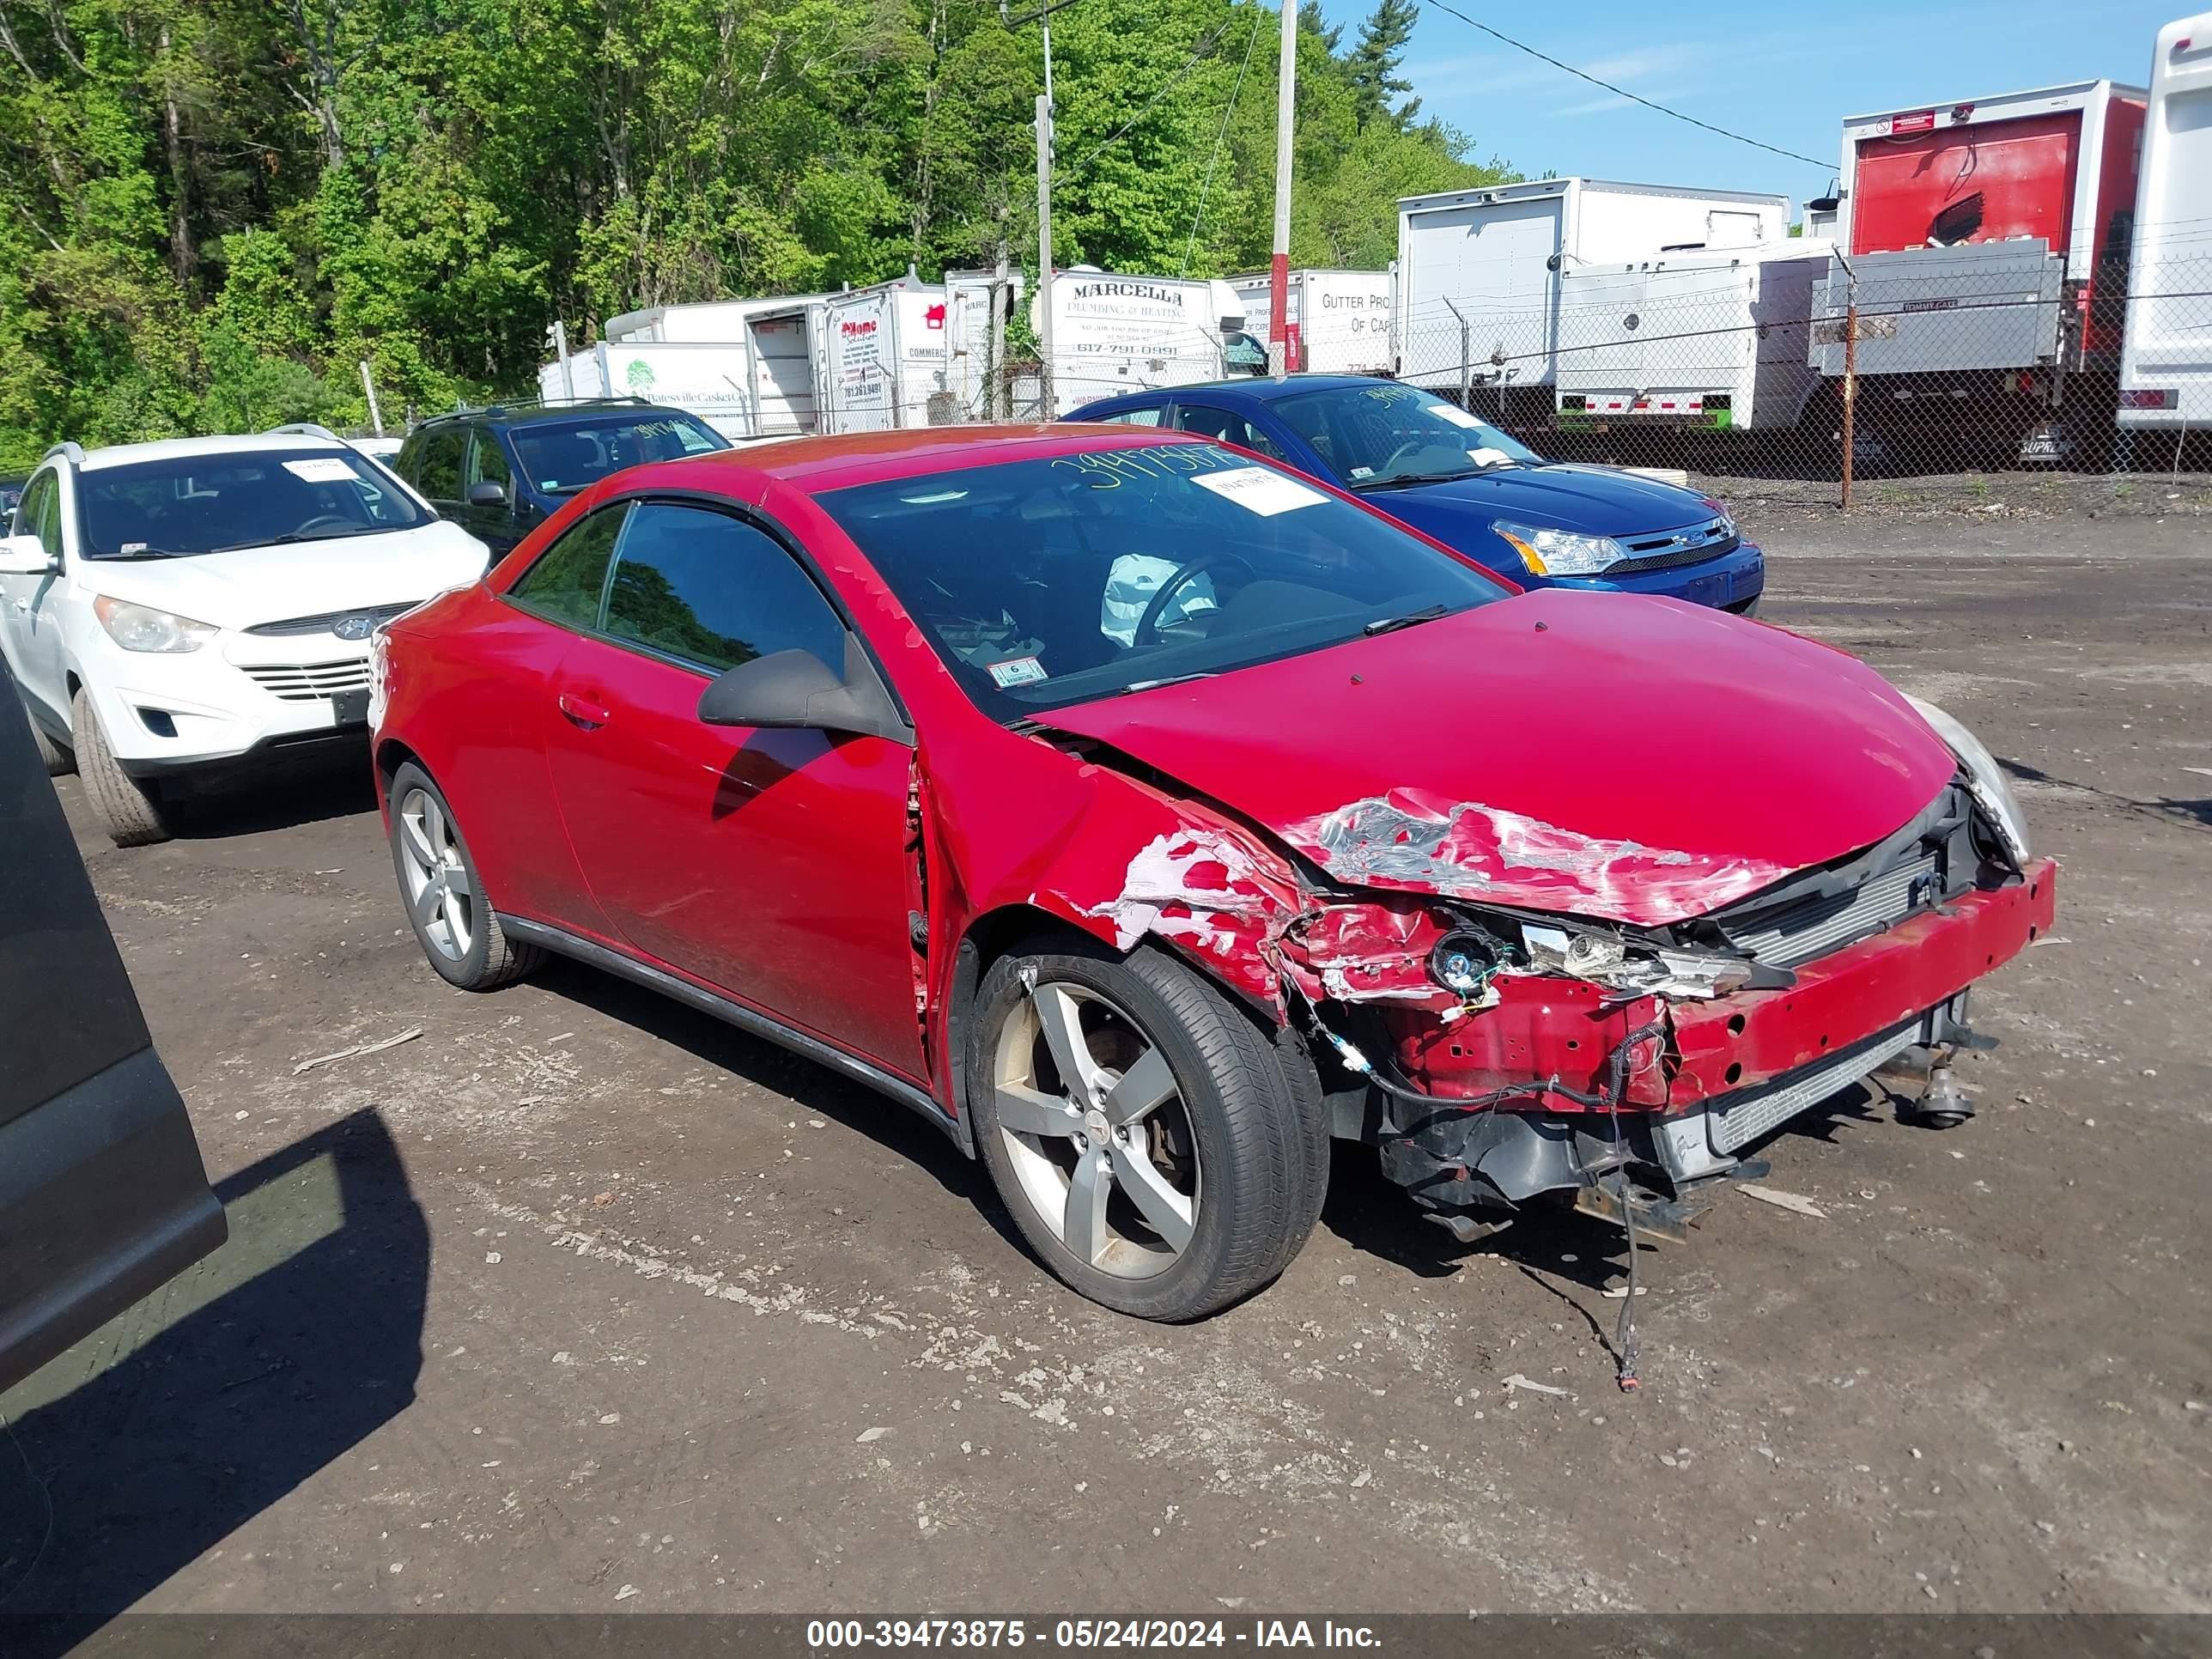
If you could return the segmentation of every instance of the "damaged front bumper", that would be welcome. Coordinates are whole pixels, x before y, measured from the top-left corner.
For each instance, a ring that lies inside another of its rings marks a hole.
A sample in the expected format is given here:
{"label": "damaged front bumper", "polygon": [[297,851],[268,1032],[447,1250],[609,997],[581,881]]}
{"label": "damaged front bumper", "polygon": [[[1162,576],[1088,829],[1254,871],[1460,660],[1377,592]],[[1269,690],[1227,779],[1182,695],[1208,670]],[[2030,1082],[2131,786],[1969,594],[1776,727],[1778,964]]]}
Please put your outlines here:
{"label": "damaged front bumper", "polygon": [[[1599,1176],[1627,1165],[1664,1180],[1676,1194],[1730,1170],[1741,1151],[1815,1105],[1919,1048],[1940,1051],[1968,1042],[1966,988],[2039,938],[2055,915],[2055,866],[2045,860],[2009,886],[1969,892],[1801,967],[1787,988],[1741,991],[1707,1000],[1612,1000],[1567,981],[1511,981],[1502,1005],[1454,1023],[1412,1007],[1388,1011],[1401,1070],[1425,1082],[1430,1097],[1421,1103],[1376,1092],[1361,1101],[1362,1137],[1378,1143],[1384,1170],[1427,1207],[1449,1213],[1508,1211],[1543,1192],[1598,1190]],[[1632,1032],[1657,1020],[1666,1035],[1641,1047],[1616,1116],[1540,1086],[1546,1079],[1571,1078],[1580,1094],[1600,1086],[1604,1060]],[[1513,1072],[1536,1083],[1522,1098],[1492,1106],[1454,1103],[1454,1093],[1473,1095]]]}

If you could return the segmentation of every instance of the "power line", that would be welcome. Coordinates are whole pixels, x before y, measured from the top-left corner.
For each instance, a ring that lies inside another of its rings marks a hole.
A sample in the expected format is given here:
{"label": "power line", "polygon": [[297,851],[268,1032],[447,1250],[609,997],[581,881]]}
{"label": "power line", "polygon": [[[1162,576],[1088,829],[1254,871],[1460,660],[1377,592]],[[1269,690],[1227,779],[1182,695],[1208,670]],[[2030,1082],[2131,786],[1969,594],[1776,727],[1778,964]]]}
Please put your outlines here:
{"label": "power line", "polygon": [[1425,3],[1454,17],[1508,46],[1566,73],[1642,106],[1735,142],[1832,173],[1834,160],[1821,161],[1753,139],[1641,96],[1535,49],[1474,18],[1440,0],[1425,0]]}
{"label": "power line", "polygon": [[1265,15],[1264,9],[1255,8],[1255,21],[1243,61],[1228,103],[1204,179],[1180,276],[1187,276],[1210,186],[1230,123],[1241,94],[1241,88]]}

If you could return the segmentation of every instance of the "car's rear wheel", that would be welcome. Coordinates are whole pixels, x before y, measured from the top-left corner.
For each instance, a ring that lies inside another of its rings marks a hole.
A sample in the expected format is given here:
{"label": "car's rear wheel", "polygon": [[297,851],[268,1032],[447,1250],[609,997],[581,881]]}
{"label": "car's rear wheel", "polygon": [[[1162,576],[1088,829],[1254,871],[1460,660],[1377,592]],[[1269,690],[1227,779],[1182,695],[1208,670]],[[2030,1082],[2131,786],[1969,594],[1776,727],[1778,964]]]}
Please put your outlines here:
{"label": "car's rear wheel", "polygon": [[112,753],[88,694],[80,688],[72,702],[71,728],[76,744],[76,763],[88,799],[100,816],[112,843],[121,848],[164,842],[175,834],[175,808],[161,796],[159,782],[137,781],[124,771]]}
{"label": "car's rear wheel", "polygon": [[449,982],[466,990],[491,990],[520,977],[535,967],[542,954],[538,949],[507,939],[487,897],[453,810],[427,774],[411,762],[400,765],[391,783],[392,848],[402,897],[419,944],[433,968]]}
{"label": "car's rear wheel", "polygon": [[1124,1313],[1164,1321],[1195,1319],[1234,1303],[1279,1275],[1310,1232],[1325,1188],[1328,1144],[1317,1090],[1294,1086],[1285,1056],[1250,1018],[1198,974],[1162,953],[1143,949],[1129,958],[1056,940],[1051,947],[1001,958],[985,976],[971,1028],[969,1109],[983,1160],[1024,1239],[1055,1273],[1086,1297]]}

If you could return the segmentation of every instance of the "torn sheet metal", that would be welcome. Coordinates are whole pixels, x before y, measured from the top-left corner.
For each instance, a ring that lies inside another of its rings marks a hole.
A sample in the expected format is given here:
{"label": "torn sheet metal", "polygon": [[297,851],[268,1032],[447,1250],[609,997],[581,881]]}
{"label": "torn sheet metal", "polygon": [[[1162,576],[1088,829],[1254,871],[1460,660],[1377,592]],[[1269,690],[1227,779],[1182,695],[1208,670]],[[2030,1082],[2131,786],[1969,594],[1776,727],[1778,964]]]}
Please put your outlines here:
{"label": "torn sheet metal", "polygon": [[1789,872],[1791,866],[1739,855],[1704,854],[1588,836],[1534,817],[1471,801],[1450,802],[1418,789],[1402,788],[1346,804],[1321,816],[1285,826],[1289,842],[1340,880],[1466,898],[1632,919],[1658,908],[1683,915],[1711,910],[1765,887]]}
{"label": "torn sheet metal", "polygon": [[1601,934],[1523,923],[1519,930],[1530,962],[1528,969],[1505,969],[1504,973],[1526,972],[1576,978],[1627,995],[1656,995],[1674,999],[1707,1000],[1740,988],[1752,978],[1753,963],[1723,956],[1638,945],[1632,950],[1622,940]]}

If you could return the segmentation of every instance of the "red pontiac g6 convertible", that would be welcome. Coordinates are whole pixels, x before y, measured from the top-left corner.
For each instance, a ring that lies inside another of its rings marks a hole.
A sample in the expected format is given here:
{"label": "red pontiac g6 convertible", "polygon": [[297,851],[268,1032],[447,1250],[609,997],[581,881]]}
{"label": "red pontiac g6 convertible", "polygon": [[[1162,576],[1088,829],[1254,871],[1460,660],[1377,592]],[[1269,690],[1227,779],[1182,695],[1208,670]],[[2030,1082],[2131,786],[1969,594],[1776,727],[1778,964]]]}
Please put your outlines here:
{"label": "red pontiac g6 convertible", "polygon": [[1096,425],[884,432],[677,459],[611,476],[571,502],[485,578],[390,623],[374,651],[374,757],[402,896],[429,962],[454,985],[489,990],[556,951],[662,990],[873,1085],[979,1155],[1036,1254],[1082,1293],[1131,1315],[1185,1320],[1229,1304],[1284,1271],[1321,1211],[1332,1135],[1373,1143],[1389,1175],[1463,1238],[1546,1199],[1664,1232],[1783,1121],[1877,1069],[1919,1064],[1932,1121],[1968,1114],[1947,1061],[1966,1042],[1966,990],[2051,924],[2054,866],[2034,858],[2002,770],[1969,732],[1838,652],[1771,627],[1658,598],[1515,588],[1457,555],[1316,481],[1184,434]]}

